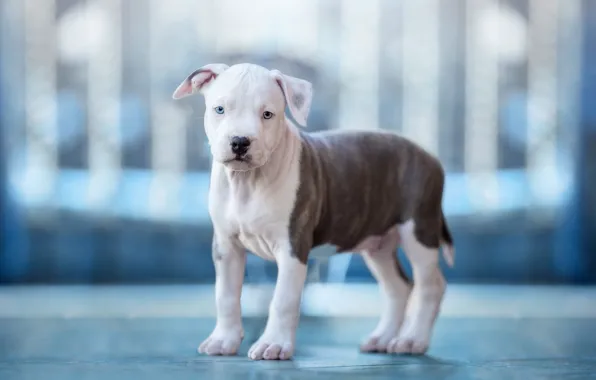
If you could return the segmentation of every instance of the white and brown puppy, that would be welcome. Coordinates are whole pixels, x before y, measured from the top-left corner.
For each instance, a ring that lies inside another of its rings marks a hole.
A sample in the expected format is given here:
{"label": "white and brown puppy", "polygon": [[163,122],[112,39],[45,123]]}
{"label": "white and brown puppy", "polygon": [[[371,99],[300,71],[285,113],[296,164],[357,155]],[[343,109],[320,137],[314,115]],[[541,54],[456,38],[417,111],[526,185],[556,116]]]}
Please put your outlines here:
{"label": "white and brown puppy", "polygon": [[[450,265],[453,261],[453,246],[442,212],[444,173],[439,162],[415,144],[395,134],[383,132],[304,133],[285,117],[286,105],[297,123],[305,126],[312,100],[312,87],[309,82],[252,64],[209,64],[195,71],[182,82],[172,96],[177,99],[200,92],[204,95],[206,104],[204,123],[213,158],[209,198],[209,211],[214,226],[213,255],[216,272],[216,295],[217,323],[212,333],[200,346],[198,351],[212,355],[232,355],[236,353],[243,338],[240,302],[247,250],[265,259],[275,261],[278,267],[278,275],[265,331],[249,351],[250,359],[289,359],[293,355],[300,312],[300,302],[307,272],[306,262],[310,249],[321,244],[333,244],[341,251],[359,252],[382,289],[384,305],[378,325],[361,346],[361,350],[403,353],[425,353],[445,289],[445,281],[439,267],[439,247]],[[397,261],[396,250],[401,243],[412,266],[414,281],[413,288],[404,278]]]}

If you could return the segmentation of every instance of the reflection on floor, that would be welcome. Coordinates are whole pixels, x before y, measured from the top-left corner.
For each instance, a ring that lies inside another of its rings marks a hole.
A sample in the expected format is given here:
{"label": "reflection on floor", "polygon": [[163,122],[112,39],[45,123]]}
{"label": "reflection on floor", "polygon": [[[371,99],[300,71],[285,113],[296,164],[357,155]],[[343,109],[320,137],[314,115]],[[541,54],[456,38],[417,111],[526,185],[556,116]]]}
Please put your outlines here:
{"label": "reflection on floor", "polygon": [[[249,346],[264,325],[264,317],[246,318],[247,335],[240,356],[229,358],[199,356],[195,347],[210,331],[214,323],[213,317],[151,313],[133,315],[103,314],[96,307],[96,317],[91,311],[85,315],[31,314],[25,311],[53,303],[51,297],[29,307],[20,307],[12,296],[24,290],[20,289],[2,288],[0,295],[0,379],[169,379],[188,378],[197,379],[329,379],[376,378],[399,379],[501,379],[570,378],[579,379],[596,378],[596,320],[589,310],[561,310],[561,305],[553,302],[552,309],[561,313],[547,313],[543,316],[522,312],[518,315],[482,314],[447,313],[438,320],[431,348],[426,356],[419,357],[357,353],[357,342],[375,325],[375,318],[368,316],[332,317],[303,316],[298,337],[298,349],[294,360],[287,362],[251,362],[245,356]],[[565,292],[592,305],[596,304],[595,291],[584,288],[551,289],[554,301]],[[121,298],[133,298],[136,292],[126,288],[117,288]],[[526,288],[526,307],[536,302],[530,288]],[[57,301],[64,309],[68,309],[68,302],[57,297]],[[153,305],[155,310],[168,307],[167,302]],[[31,297],[18,297],[25,303],[33,302]],[[477,300],[475,308],[482,309],[484,304]],[[476,288],[468,286],[467,292],[472,294]],[[65,298],[70,288],[61,289]],[[176,299],[176,288],[172,288],[172,298]],[[73,292],[72,302],[77,302],[76,291]],[[150,295],[153,288],[147,287],[145,291]],[[538,295],[545,289],[536,289]],[[12,307],[12,314],[5,307]]]}

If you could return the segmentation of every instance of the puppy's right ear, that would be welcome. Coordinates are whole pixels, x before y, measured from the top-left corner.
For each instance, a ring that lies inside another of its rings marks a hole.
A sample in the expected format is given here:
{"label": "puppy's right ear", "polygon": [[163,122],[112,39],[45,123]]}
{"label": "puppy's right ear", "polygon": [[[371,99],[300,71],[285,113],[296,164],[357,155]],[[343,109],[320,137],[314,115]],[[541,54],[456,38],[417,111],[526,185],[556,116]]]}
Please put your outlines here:
{"label": "puppy's right ear", "polygon": [[193,95],[198,92],[202,92],[206,85],[213,81],[219,75],[226,70],[229,66],[225,64],[208,64],[196,70],[187,77],[178,87],[174,92],[172,96],[175,100],[188,96]]}

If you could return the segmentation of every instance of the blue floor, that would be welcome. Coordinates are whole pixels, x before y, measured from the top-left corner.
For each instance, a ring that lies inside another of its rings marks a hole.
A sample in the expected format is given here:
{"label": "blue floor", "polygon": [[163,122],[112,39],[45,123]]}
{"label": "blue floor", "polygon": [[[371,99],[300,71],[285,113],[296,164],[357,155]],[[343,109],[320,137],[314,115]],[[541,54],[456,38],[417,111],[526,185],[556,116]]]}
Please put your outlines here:
{"label": "blue floor", "polygon": [[[257,316],[245,319],[246,336],[240,354],[235,357],[208,357],[197,354],[196,347],[210,332],[214,325],[211,287],[78,287],[0,288],[0,380],[25,379],[107,379],[111,380],[150,379],[366,379],[524,379],[596,379],[596,289],[564,287],[503,287],[451,286],[447,294],[428,354],[422,357],[358,353],[358,343],[376,324],[378,289],[373,286],[349,287],[351,297],[346,303],[330,288],[312,288],[298,332],[297,351],[293,360],[285,362],[252,362],[246,356],[247,350],[263,329],[265,320],[258,308],[246,308],[245,312]],[[332,299],[340,312],[331,317],[324,307],[318,307],[316,296]],[[249,299],[246,306],[257,303],[258,292],[248,288],[244,293]],[[368,306],[351,308],[353,302]]]}
{"label": "blue floor", "polygon": [[213,319],[179,318],[107,318],[103,319],[31,318],[21,319],[5,318],[0,320],[0,379],[223,379],[344,379],[348,378],[435,379],[581,379],[596,378],[596,321],[592,319],[535,319],[443,318],[438,321],[431,349],[425,357],[415,357],[375,354],[360,354],[357,350],[358,340],[374,326],[375,320],[367,318],[303,318],[299,334],[298,350],[292,362],[251,362],[245,356],[251,340],[256,336],[263,324],[263,319],[246,320],[247,335],[240,356],[229,358],[200,356],[195,352],[198,342],[207,335],[213,325]]}

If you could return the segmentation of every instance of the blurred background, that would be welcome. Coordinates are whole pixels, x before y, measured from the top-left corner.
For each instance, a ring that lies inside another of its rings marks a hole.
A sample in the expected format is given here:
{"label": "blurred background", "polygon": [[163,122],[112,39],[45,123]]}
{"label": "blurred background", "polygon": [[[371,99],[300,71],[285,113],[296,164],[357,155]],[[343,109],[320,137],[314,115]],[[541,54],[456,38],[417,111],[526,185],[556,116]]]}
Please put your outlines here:
{"label": "blurred background", "polygon": [[[596,283],[596,11],[596,2],[589,0],[345,0],[303,0],[299,2],[211,0],[1,0],[0,5],[0,176],[1,206],[0,284],[211,283],[215,280],[211,253],[212,228],[206,208],[210,159],[202,124],[204,106],[201,96],[173,102],[171,92],[192,70],[211,62],[254,62],[313,82],[315,94],[308,130],[351,129],[385,129],[398,131],[437,155],[446,167],[447,179],[444,207],[457,247],[456,267],[445,272],[451,283]],[[319,281],[369,283],[373,280],[359,256],[345,255],[325,259],[326,246],[314,270]],[[251,256],[246,281],[272,283],[275,278],[275,266]]]}

